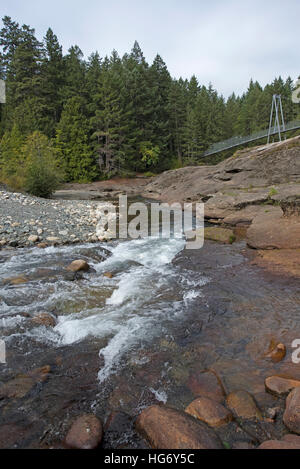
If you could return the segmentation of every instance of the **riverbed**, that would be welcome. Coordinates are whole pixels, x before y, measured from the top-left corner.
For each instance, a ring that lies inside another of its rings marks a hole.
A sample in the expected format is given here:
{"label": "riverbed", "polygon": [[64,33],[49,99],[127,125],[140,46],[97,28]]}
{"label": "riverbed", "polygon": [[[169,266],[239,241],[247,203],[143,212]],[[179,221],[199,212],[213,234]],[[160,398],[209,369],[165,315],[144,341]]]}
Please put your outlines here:
{"label": "riverbed", "polygon": [[[207,242],[202,250],[186,250],[184,240],[156,240],[148,239],[60,247],[13,249],[0,251],[0,325],[7,351],[7,363],[1,365],[1,382],[5,383],[17,376],[47,365],[52,368],[46,380],[33,387],[24,397],[0,400],[0,442],[2,447],[61,447],[64,436],[73,418],[85,412],[94,412],[103,421],[112,420],[102,443],[103,447],[124,448],[147,447],[134,428],[134,420],[141,410],[154,403],[163,403],[183,410],[193,399],[193,377],[202,370],[212,369],[220,377],[227,393],[241,388],[252,393],[263,412],[271,406],[281,405],[281,401],[265,392],[264,379],[276,372],[300,378],[299,366],[291,362],[293,340],[300,337],[299,316],[300,297],[298,281],[268,274],[251,264],[251,252],[242,241],[229,246]],[[63,271],[70,261],[78,258],[87,260],[92,269],[81,278],[66,279]],[[276,365],[265,357],[272,337],[285,343],[288,350],[286,360]],[[56,323],[54,327],[33,324],[31,317],[40,312],[52,314]],[[4,281],[22,275],[27,281],[15,286]],[[279,423],[271,428],[278,438],[285,431]],[[234,438],[228,429],[227,441]],[[102,275],[108,272],[112,273],[112,279]]]}

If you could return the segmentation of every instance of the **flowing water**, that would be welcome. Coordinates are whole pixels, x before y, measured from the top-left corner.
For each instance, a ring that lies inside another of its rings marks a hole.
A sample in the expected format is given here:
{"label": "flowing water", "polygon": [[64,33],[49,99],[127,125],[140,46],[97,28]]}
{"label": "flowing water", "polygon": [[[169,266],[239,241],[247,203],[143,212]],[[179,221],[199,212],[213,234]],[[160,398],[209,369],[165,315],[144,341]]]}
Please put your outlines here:
{"label": "flowing water", "polygon": [[[241,243],[229,247],[207,242],[203,250],[187,252],[184,240],[159,240],[147,239],[92,245],[24,249],[0,252],[0,333],[6,344],[7,364],[1,366],[1,381],[5,382],[17,375],[47,364],[52,368],[49,380],[23,398],[0,405],[1,424],[16,424],[27,436],[21,438],[20,446],[35,447],[61,439],[72,417],[83,412],[96,412],[104,421],[111,411],[120,410],[133,417],[144,407],[158,401],[183,408],[194,398],[189,384],[191,375],[195,372],[213,367],[221,376],[228,391],[238,386],[245,387],[263,400],[265,374],[273,371],[274,365],[265,362],[264,353],[272,336],[284,339],[289,347],[297,332],[300,338],[299,317],[300,298],[297,282],[268,276],[248,263],[246,247]],[[72,281],[66,278],[65,268],[73,259],[87,259],[92,269],[82,277]],[[138,447],[142,444],[132,429],[125,425],[126,431],[121,433],[106,445]],[[56,319],[55,327],[38,326],[30,320],[35,313],[51,313]],[[11,285],[7,279],[25,275],[26,283]],[[300,373],[288,360],[287,366],[294,376]],[[111,279],[104,276],[106,272],[114,273]],[[279,364],[275,371],[282,371]]]}

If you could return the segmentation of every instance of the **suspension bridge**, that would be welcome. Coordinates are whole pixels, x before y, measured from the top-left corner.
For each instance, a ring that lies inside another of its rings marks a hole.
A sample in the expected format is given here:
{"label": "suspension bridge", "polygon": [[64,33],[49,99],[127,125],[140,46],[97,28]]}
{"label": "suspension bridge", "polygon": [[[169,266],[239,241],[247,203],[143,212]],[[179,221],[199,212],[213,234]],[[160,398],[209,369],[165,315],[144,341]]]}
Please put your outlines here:
{"label": "suspension bridge", "polygon": [[214,144],[209,147],[208,150],[203,153],[202,157],[206,157],[212,155],[237,147],[266,138],[269,145],[272,136],[278,135],[280,141],[282,141],[282,135],[287,132],[300,129],[300,120],[293,120],[286,124],[285,122],[282,103],[282,99],[281,95],[273,94],[269,128],[264,130],[259,131],[247,136],[236,136],[231,138]]}
{"label": "suspension bridge", "polygon": [[[269,135],[269,130],[268,129],[259,131],[248,136],[241,136],[233,137],[224,141],[213,144],[207,151],[202,154],[202,157],[213,155],[221,152],[227,150],[237,147],[266,138],[270,135],[270,136],[274,136],[278,134],[278,129],[276,130],[273,129]],[[290,122],[284,126],[280,126],[280,130],[281,134],[291,131],[295,130],[300,129],[300,120],[297,120]]]}

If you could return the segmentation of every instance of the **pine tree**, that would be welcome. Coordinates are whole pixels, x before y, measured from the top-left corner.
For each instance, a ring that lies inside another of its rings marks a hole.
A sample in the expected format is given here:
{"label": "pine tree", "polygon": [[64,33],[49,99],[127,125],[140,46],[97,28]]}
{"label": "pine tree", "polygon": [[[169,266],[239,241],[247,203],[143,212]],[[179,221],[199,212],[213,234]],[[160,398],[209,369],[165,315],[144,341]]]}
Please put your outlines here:
{"label": "pine tree", "polygon": [[64,58],[65,84],[62,90],[63,101],[64,103],[70,99],[70,98],[78,96],[86,98],[87,94],[86,87],[86,65],[83,59],[83,54],[80,48],[76,45],[70,48],[67,55]]}
{"label": "pine tree", "polygon": [[57,37],[50,28],[49,28],[44,39],[44,58],[41,71],[42,77],[42,91],[46,108],[44,128],[44,133],[53,138],[55,134],[55,128],[59,121],[61,116],[63,99],[62,90],[65,83],[65,74],[62,47],[59,43]]}
{"label": "pine tree", "polygon": [[97,169],[95,160],[89,140],[89,124],[84,105],[84,100],[79,97],[73,97],[68,100],[65,105],[62,114],[61,119],[57,127],[57,131],[56,135],[55,144],[58,154],[58,160],[68,182],[74,181],[77,182],[89,182],[97,177]]}

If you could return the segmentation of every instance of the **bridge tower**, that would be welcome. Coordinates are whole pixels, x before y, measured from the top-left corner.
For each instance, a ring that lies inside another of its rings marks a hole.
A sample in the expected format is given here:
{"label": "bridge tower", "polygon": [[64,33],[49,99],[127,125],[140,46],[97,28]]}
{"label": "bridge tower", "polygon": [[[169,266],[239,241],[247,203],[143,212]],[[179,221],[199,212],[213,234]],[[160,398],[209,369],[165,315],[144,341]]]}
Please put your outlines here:
{"label": "bridge tower", "polygon": [[274,135],[278,133],[279,137],[279,140],[282,141],[282,137],[281,134],[285,132],[286,129],[284,117],[283,110],[281,95],[274,94],[273,96],[270,116],[270,120],[268,136],[268,144],[270,143],[270,139],[271,135]]}

